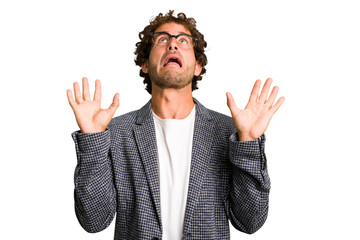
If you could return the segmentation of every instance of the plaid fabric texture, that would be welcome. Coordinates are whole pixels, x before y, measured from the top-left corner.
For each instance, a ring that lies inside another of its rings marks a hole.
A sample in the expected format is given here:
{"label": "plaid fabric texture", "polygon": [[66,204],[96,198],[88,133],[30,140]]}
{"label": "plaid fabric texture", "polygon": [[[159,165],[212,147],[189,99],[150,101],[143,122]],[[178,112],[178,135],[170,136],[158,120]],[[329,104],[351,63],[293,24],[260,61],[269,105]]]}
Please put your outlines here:
{"label": "plaid fabric texture", "polygon": [[[131,112],[113,119],[104,133],[84,134],[75,131],[72,135],[75,143],[78,162],[75,172],[75,209],[77,217],[82,227],[89,232],[97,232],[106,228],[112,222],[116,212],[115,240],[126,239],[162,239],[162,230],[157,151],[155,130],[151,109],[151,100],[144,107],[137,111]],[[195,99],[196,107],[196,112],[189,186],[184,225],[184,239],[230,239],[229,219],[236,229],[246,233],[252,233],[258,230],[264,223],[267,217],[270,182],[266,166],[266,159],[264,153],[265,136],[253,141],[245,142],[238,142],[235,126],[231,117],[207,109]]]}

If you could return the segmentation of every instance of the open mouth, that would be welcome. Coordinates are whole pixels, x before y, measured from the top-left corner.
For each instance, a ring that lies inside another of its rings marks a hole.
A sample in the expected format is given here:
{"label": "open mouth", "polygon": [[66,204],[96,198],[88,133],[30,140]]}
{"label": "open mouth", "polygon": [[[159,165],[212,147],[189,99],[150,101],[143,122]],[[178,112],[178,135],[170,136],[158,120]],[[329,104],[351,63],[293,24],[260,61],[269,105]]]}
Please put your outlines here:
{"label": "open mouth", "polygon": [[180,67],[182,67],[182,63],[180,59],[180,58],[175,55],[170,55],[165,58],[163,67],[166,67],[168,65],[176,65]]}

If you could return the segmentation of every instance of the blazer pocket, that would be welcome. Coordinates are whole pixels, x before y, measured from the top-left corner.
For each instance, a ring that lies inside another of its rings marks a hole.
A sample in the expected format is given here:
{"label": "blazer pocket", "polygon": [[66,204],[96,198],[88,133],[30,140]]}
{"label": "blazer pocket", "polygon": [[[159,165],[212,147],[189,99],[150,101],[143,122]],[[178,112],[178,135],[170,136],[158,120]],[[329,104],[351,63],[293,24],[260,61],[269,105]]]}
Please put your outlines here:
{"label": "blazer pocket", "polygon": [[195,225],[199,226],[198,230],[202,232],[204,239],[210,239],[208,240],[218,239],[218,232],[216,224],[216,213],[215,204],[211,201],[203,201],[205,202],[200,202],[197,207],[197,212],[193,219],[196,223]]}

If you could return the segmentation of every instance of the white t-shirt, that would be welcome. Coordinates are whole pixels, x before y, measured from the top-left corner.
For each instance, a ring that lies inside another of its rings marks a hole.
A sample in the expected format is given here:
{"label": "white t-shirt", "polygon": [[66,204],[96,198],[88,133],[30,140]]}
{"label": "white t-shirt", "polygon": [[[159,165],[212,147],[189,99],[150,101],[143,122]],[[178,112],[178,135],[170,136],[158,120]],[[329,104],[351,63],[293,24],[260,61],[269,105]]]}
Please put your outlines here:
{"label": "white t-shirt", "polygon": [[163,230],[163,240],[179,240],[183,238],[183,232],[185,211],[187,198],[190,169],[193,136],[195,120],[195,105],[190,114],[184,119],[161,119],[153,112],[155,127],[158,152],[159,165],[160,187],[161,215]]}

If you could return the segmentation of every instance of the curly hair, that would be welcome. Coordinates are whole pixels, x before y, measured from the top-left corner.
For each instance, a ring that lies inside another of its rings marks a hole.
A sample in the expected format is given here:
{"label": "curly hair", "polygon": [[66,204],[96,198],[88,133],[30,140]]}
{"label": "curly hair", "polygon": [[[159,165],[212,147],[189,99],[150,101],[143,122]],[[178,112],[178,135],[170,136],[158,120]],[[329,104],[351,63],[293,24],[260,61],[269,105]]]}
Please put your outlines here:
{"label": "curly hair", "polygon": [[[177,18],[173,15],[174,11],[170,10],[165,16],[161,13],[157,16],[150,20],[150,24],[145,27],[143,31],[139,33],[139,37],[140,41],[136,43],[136,49],[134,53],[136,56],[135,61],[136,65],[140,66],[148,60],[152,46],[152,42],[149,36],[154,33],[157,28],[166,23],[170,23],[172,22],[183,25],[191,34],[193,36],[198,39],[194,46],[194,50],[196,61],[202,66],[202,70],[199,76],[194,76],[192,80],[192,91],[198,89],[197,85],[197,81],[200,81],[202,79],[202,75],[206,72],[205,66],[207,63],[207,58],[205,54],[205,49],[207,45],[203,35],[196,28],[196,22],[194,18],[187,18],[185,14],[181,13],[177,14]],[[140,69],[139,75],[144,78],[144,84],[146,85],[146,89],[151,95],[152,89],[152,85],[149,74],[145,73]]]}

